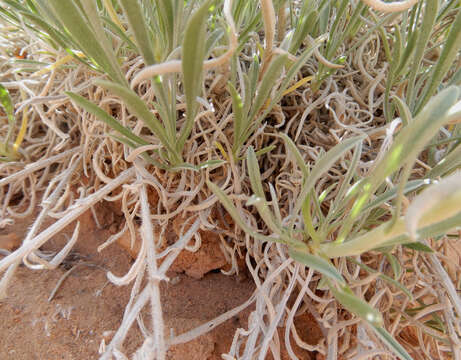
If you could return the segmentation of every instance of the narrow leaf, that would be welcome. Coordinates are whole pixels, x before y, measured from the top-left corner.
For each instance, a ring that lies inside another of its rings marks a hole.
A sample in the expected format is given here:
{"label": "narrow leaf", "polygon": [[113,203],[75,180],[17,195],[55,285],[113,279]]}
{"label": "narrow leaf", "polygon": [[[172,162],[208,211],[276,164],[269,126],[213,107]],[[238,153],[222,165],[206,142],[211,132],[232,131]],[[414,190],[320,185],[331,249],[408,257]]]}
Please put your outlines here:
{"label": "narrow leaf", "polygon": [[0,86],[0,104],[4,109],[6,113],[8,121],[8,131],[5,140],[5,146],[7,147],[13,132],[15,123],[14,110],[9,92],[8,91],[1,83]]}
{"label": "narrow leaf", "polygon": [[401,277],[402,271],[401,266],[399,262],[395,257],[395,256],[390,253],[385,253],[385,255],[389,263],[390,264],[394,274],[394,278],[397,279]]}
{"label": "narrow leaf", "polygon": [[382,314],[367,303],[367,302],[361,299],[356,295],[346,286],[338,288],[330,283],[330,290],[338,301],[343,305],[345,309],[358,316],[370,324],[376,326],[381,326],[383,322]]}
{"label": "narrow leaf", "polygon": [[289,256],[298,262],[303,264],[334,280],[341,284],[345,284],[345,280],[335,267],[330,263],[319,256],[311,254],[307,252],[302,252],[289,247]]}
{"label": "narrow leaf", "polygon": [[414,250],[429,253],[433,253],[434,251],[428,246],[420,242],[413,242],[411,243],[403,244],[403,248],[404,247]]}
{"label": "narrow leaf", "polygon": [[337,238],[338,243],[344,241],[350,230],[355,220],[362,211],[370,197],[385,180],[390,175],[406,164],[412,164],[424,147],[430,140],[449,119],[448,112],[457,101],[459,94],[459,90],[455,85],[441,91],[438,95],[431,99],[423,110],[413,121],[400,131],[389,150],[374,170],[371,176],[360,184],[360,192],[355,202],[348,218],[344,224]]}
{"label": "narrow leaf", "polygon": [[118,121],[108,114],[98,106],[79,95],[71,92],[66,92],[67,95],[77,104],[83,108],[90,113],[94,115],[113,129],[120,133],[133,142],[140,145],[148,145],[149,143],[143,139],[133,133],[132,130],[122,125]]}
{"label": "narrow leaf", "polygon": [[131,30],[133,34],[138,48],[141,53],[146,65],[151,65],[155,63],[155,58],[152,44],[152,40],[149,35],[149,31],[147,27],[147,22],[145,18],[139,1],[127,0],[120,0],[121,6],[122,4],[123,11],[126,16]]}
{"label": "narrow leaf", "polygon": [[403,360],[413,360],[413,359],[401,345],[395,340],[391,334],[390,334],[382,327],[371,324],[371,325],[373,329],[380,338],[398,357]]}
{"label": "narrow leaf", "polygon": [[228,85],[232,100],[232,108],[234,119],[234,137],[239,138],[244,125],[243,103],[241,98],[234,86],[229,81]]}
{"label": "narrow leaf", "polygon": [[231,200],[218,186],[214,184],[207,180],[207,185],[214,193],[225,208],[237,225],[247,233],[254,238],[265,242],[266,241],[276,242],[280,243],[284,241],[280,240],[282,239],[262,235],[252,230],[243,220],[238,213],[238,211],[234,205]]}
{"label": "narrow leaf", "polygon": [[175,150],[167,136],[162,124],[149,109],[142,99],[132,90],[125,86],[112,82],[100,80],[96,80],[95,84],[100,86],[110,91],[121,98],[127,106],[129,110],[144,122],[145,124],[170,152],[175,153]]}
{"label": "narrow leaf", "polygon": [[417,112],[420,110],[433,95],[456,59],[461,48],[461,11],[458,11],[447,38],[439,58],[424,92],[424,95],[418,105]]}
{"label": "narrow leaf", "polygon": [[114,64],[115,55],[113,50],[100,44],[94,32],[96,30],[91,27],[82,11],[78,6],[76,2],[68,0],[49,0],[49,4],[55,14],[67,31],[71,34],[72,38],[79,46],[85,54],[94,60],[95,64],[102,68],[113,80],[122,83],[127,83],[118,64]]}
{"label": "narrow leaf", "polygon": [[264,221],[271,231],[277,234],[282,235],[282,229],[280,225],[276,221],[275,217],[269,209],[265,196],[264,190],[263,190],[260,171],[257,159],[253,147],[249,147],[247,154],[247,164],[248,172],[252,189],[258,201],[253,201],[253,203],[256,207],[260,215]]}
{"label": "narrow leaf", "polygon": [[9,92],[8,91],[1,83],[0,86],[0,103],[1,105],[4,109],[6,113],[8,120],[9,125],[11,126],[13,125],[15,121],[14,114],[14,110]]}
{"label": "narrow leaf", "polygon": [[309,177],[305,180],[297,201],[293,210],[293,214],[298,214],[301,208],[305,198],[315,185],[317,181],[324,173],[328,171],[333,164],[350,149],[355,146],[365,138],[365,136],[360,136],[348,139],[347,139],[342,142],[331,149],[319,159],[314,167],[310,173]]}
{"label": "narrow leaf", "polygon": [[[261,81],[256,93],[256,98],[254,99],[249,117],[249,120],[252,121],[256,115],[261,109],[265,103],[280,76],[280,74],[285,64],[287,59],[287,55],[282,55],[274,58],[271,62],[266,72]],[[247,125],[247,130],[249,127]]]}
{"label": "narrow leaf", "polygon": [[206,51],[206,24],[209,8],[211,1],[207,0],[200,7],[191,17],[187,25],[184,33],[184,37],[182,45],[182,67],[184,88],[184,92],[186,100],[186,114],[187,118],[185,124],[182,129],[178,143],[178,148],[181,149],[189,135],[192,128],[198,105],[196,98],[200,95],[200,91],[202,86],[203,64]]}
{"label": "narrow leaf", "polygon": [[417,27],[417,36],[416,47],[413,61],[408,79],[408,83],[407,98],[409,99],[411,106],[414,102],[414,96],[417,94],[413,92],[417,75],[420,70],[420,65],[426,50],[427,43],[429,42],[432,31],[433,31],[436,18],[438,12],[439,0],[427,0],[424,7],[424,13],[421,25]]}
{"label": "narrow leaf", "polygon": [[293,141],[289,136],[285,134],[280,135],[285,142],[285,144],[290,151],[294,156],[296,162],[298,166],[301,170],[305,179],[309,176],[309,169],[306,165],[304,159],[301,154],[296,145]]}

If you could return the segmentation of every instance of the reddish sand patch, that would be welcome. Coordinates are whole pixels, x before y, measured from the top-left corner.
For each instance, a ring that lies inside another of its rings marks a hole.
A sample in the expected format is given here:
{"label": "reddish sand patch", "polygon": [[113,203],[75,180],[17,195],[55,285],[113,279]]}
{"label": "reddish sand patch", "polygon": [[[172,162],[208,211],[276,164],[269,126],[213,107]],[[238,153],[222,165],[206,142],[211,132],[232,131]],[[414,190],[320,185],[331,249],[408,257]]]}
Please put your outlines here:
{"label": "reddish sand patch", "polygon": [[[107,281],[106,272],[100,266],[120,276],[128,270],[133,261],[128,253],[116,245],[108,247],[101,254],[95,249],[111,235],[110,225],[100,230],[96,229],[89,213],[80,218],[83,230],[75,247],[64,263],[57,270],[33,271],[21,265],[10,285],[7,298],[0,301],[0,359],[9,359],[95,359],[99,357],[98,350],[103,339],[108,343],[121,322],[125,306],[128,301],[131,287],[117,287]],[[200,280],[181,274],[172,273],[173,283],[163,283],[161,288],[164,318],[167,327],[179,334],[195,327],[246,301],[254,289],[252,282],[212,272],[207,274]],[[207,334],[187,344],[179,345],[169,350],[168,356],[169,360],[192,359],[221,359],[220,355],[229,348],[236,328],[246,326],[247,313],[228,321]],[[17,238],[23,238],[28,225],[19,223],[0,231],[0,239],[4,239],[10,250],[16,246]],[[127,354],[131,354],[144,340],[136,323],[124,345]],[[47,300],[56,284],[65,272],[77,264],[92,264],[78,266],[64,282],[51,302]],[[45,246],[45,250],[58,250],[63,242],[64,236],[59,233]]]}

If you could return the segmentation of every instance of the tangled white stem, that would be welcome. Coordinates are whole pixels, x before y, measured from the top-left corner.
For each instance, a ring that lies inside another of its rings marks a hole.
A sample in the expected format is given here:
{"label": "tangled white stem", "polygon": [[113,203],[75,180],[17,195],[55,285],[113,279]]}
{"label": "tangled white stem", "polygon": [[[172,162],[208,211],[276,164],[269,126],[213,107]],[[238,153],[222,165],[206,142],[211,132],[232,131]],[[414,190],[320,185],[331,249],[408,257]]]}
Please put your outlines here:
{"label": "tangled white stem", "polygon": [[386,13],[390,13],[403,11],[408,9],[416,4],[419,0],[413,0],[399,1],[387,3],[383,1],[379,0],[362,0],[365,4],[369,6],[375,10],[380,11]]}

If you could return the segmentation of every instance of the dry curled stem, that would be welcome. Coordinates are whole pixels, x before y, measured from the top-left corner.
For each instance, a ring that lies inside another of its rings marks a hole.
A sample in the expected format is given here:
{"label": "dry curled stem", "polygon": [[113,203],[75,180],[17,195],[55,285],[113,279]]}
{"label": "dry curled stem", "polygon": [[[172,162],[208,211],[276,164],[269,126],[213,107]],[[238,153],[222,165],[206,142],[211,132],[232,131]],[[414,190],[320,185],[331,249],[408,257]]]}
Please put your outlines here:
{"label": "dry curled stem", "polygon": [[408,9],[415,5],[419,0],[413,0],[399,1],[388,3],[385,2],[380,0],[363,0],[364,3],[369,6],[375,10],[380,11],[386,13],[390,13],[403,11]]}

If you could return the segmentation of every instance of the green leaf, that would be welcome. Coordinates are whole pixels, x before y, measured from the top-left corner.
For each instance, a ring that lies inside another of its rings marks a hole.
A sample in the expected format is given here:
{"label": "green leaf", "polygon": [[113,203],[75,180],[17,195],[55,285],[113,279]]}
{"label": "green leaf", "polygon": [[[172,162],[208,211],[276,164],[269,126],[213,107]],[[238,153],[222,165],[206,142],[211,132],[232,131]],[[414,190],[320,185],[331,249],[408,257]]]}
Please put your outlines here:
{"label": "green leaf", "polygon": [[[394,187],[389,190],[375,197],[373,201],[372,201],[362,209],[363,212],[372,210],[395,198],[397,194],[398,187]],[[424,186],[429,184],[431,182],[428,180],[413,180],[406,183],[403,194],[407,194],[417,190]]]}
{"label": "green leaf", "polygon": [[73,101],[84,109],[88,112],[94,115],[109,126],[133,142],[139,145],[147,145],[150,143],[145,140],[134,134],[131,129],[128,128],[119,123],[118,121],[108,114],[98,106],[79,95],[71,92],[65,92]]}
{"label": "green leaf", "polygon": [[152,44],[152,40],[149,35],[149,31],[147,26],[147,22],[145,18],[139,1],[127,0],[119,0],[128,21],[130,28],[133,34],[138,48],[141,53],[146,65],[151,65],[155,63],[155,58]]}
{"label": "green leaf", "polygon": [[436,18],[438,12],[439,0],[427,0],[424,7],[424,16],[421,25],[416,28],[417,34],[413,37],[417,38],[414,58],[408,79],[407,98],[409,99],[411,106],[414,102],[414,97],[417,93],[413,93],[415,83],[417,75],[420,70],[420,65],[424,55],[428,43],[435,24]]}
{"label": "green leaf", "polygon": [[343,141],[331,149],[326,153],[317,161],[308,178],[304,182],[300,193],[296,202],[295,206],[293,210],[293,215],[298,214],[302,207],[305,198],[315,185],[317,181],[324,173],[328,171],[335,162],[344,155],[344,153],[355,146],[365,138],[365,136],[357,136]]}
{"label": "green leaf", "polygon": [[293,140],[287,135],[282,133],[281,135],[280,135],[285,142],[285,144],[289,150],[294,156],[296,162],[298,166],[301,170],[305,179],[307,179],[310,173],[309,169],[306,165],[304,159]]}
{"label": "green leaf", "polygon": [[208,0],[203,3],[200,7],[191,17],[186,26],[182,47],[182,67],[184,92],[186,100],[186,121],[181,131],[180,137],[178,141],[178,147],[180,150],[188,137],[189,137],[197,110],[198,104],[196,99],[200,94],[202,86],[203,66],[204,59],[206,52],[206,22],[208,17],[209,7],[212,1]]}
{"label": "green leaf", "polygon": [[136,51],[137,47],[135,43],[131,40],[123,30],[109,18],[103,15],[102,19],[109,27],[112,31],[116,33],[126,44],[131,50]]}
{"label": "green leaf", "polygon": [[247,153],[247,163],[248,163],[247,167],[250,181],[252,189],[255,195],[260,198],[265,199],[265,195],[263,190],[261,178],[260,171],[256,156],[254,150],[252,146],[249,146]]}
{"label": "green leaf", "polygon": [[334,280],[341,284],[345,284],[345,280],[335,267],[331,263],[319,256],[311,254],[306,251],[298,251],[289,246],[289,256],[298,262],[305,265]]}
{"label": "green leaf", "polygon": [[[359,255],[370,250],[393,245],[410,243],[414,242],[407,233],[404,218],[400,218],[395,223],[393,227],[389,229],[389,224],[386,222],[363,234],[342,243],[325,243],[321,245],[321,251],[327,256],[333,258],[338,257]],[[425,213],[422,218],[418,223],[417,238],[423,239],[437,236],[457,227],[461,224],[461,211],[455,212],[461,206],[461,195],[456,193],[456,196],[452,196],[445,199],[439,206],[435,206]]]}
{"label": "green leaf", "polygon": [[198,165],[198,168],[201,169],[212,168],[217,167],[225,163],[227,161],[216,159],[212,160],[209,160],[202,163]]}
{"label": "green leaf", "polygon": [[169,168],[170,171],[176,171],[187,170],[191,170],[198,173],[199,169],[197,166],[187,163],[182,163],[180,164],[179,164]]}
{"label": "green leaf", "polygon": [[[88,14],[84,14],[78,3],[70,0],[49,0],[48,4],[52,9],[55,15],[82,50],[87,55],[115,81],[119,83],[126,83],[125,78],[119,66],[113,50],[109,44],[99,43],[104,34],[95,35],[96,30],[88,22]],[[106,42],[109,39],[105,38]]]}
{"label": "green leaf", "polygon": [[399,113],[400,117],[402,120],[403,125],[406,126],[412,121],[412,117],[411,112],[407,105],[404,103],[402,99],[395,95],[393,95],[392,98],[397,106]]}
{"label": "green leaf", "polygon": [[[254,238],[265,242],[268,241],[282,243],[287,243],[281,239],[262,235],[252,230],[243,220],[240,216],[236,208],[229,197],[216,185],[207,180],[207,185],[217,197],[231,216],[237,225],[247,233]],[[302,246],[302,243],[298,245]]]}
{"label": "green leaf", "polygon": [[[265,147],[255,152],[257,158],[267,153],[272,151],[272,150],[276,148],[276,146],[274,145],[270,145]],[[246,158],[243,156],[241,157],[236,158],[240,161],[244,160]]]}
{"label": "green leaf", "polygon": [[382,314],[367,303],[367,302],[361,299],[356,295],[346,286],[339,288],[332,284],[329,284],[330,290],[336,298],[342,305],[346,309],[352,313],[357,315],[368,323],[374,326],[381,326],[383,322]]}
{"label": "green leaf", "polygon": [[417,113],[424,106],[433,95],[455,60],[461,47],[461,11],[458,11],[455,19],[451,26],[450,31],[446,40],[439,58],[424,90],[423,96],[418,104]]}
{"label": "green leaf", "polygon": [[354,185],[351,186],[351,182],[357,170],[357,166],[362,154],[362,143],[359,142],[357,145],[352,158],[348,166],[348,170],[341,183],[339,190],[336,195],[332,205],[331,205],[327,216],[326,223],[330,223],[334,219],[341,217],[340,213],[347,205],[349,201],[348,196],[348,190],[353,189]]}
{"label": "green leaf", "polygon": [[8,121],[8,131],[5,139],[4,146],[6,151],[7,148],[14,130],[15,121],[14,110],[9,92],[1,83],[0,86],[0,104],[4,109],[6,113]]}
{"label": "green leaf", "polygon": [[420,242],[411,242],[413,243],[408,243],[401,245],[404,247],[414,250],[423,252],[432,253],[434,252],[430,247]]}
{"label": "green leaf", "polygon": [[426,188],[414,198],[412,202],[408,207],[405,216],[406,227],[409,234],[413,240],[419,240],[417,234],[418,224],[426,214],[436,213],[441,214],[446,218],[450,217],[461,212],[461,172],[458,172],[446,177],[440,181]]}
{"label": "green leaf", "polygon": [[[457,101],[459,94],[459,90],[456,86],[451,86],[439,93],[436,97],[432,98],[420,114],[410,123],[404,128],[400,132],[395,139],[390,149],[376,167],[370,177],[361,183],[359,194],[351,210],[350,215],[343,225],[337,238],[338,243],[344,241],[352,227],[355,220],[361,213],[370,197],[385,180],[390,175],[406,164],[412,164],[424,147],[430,140],[449,119],[448,112]],[[402,179],[403,182],[408,179]]]}
{"label": "green leaf", "polygon": [[406,351],[403,347],[403,346],[398,343],[387,330],[382,327],[371,324],[371,325],[373,329],[379,337],[400,359],[405,360],[413,360],[413,359]]}
{"label": "green leaf", "polygon": [[[94,36],[95,41],[101,46],[104,51],[104,54],[97,54],[103,57],[108,61],[110,68],[105,68],[106,72],[110,73],[110,70],[114,72],[116,77],[114,80],[123,84],[127,84],[127,82],[122,71],[118,60],[113,49],[112,40],[107,37],[107,33],[103,26],[96,2],[93,0],[79,0],[85,16]],[[94,57],[91,53],[90,55]]]}
{"label": "green leaf", "polygon": [[289,46],[289,52],[293,54],[297,52],[308,35],[318,19],[318,13],[314,10],[306,14],[302,14],[298,21]]}
{"label": "green leaf", "polygon": [[[122,99],[130,111],[143,121],[146,125],[161,142],[164,147],[172,154],[175,155],[176,151],[173,144],[174,140],[168,139],[164,127],[151,111],[149,109],[142,99],[132,90],[125,86],[112,82],[100,80],[96,80],[94,83],[110,91]],[[177,159],[178,155],[176,155]]]}
{"label": "green leaf", "polygon": [[14,109],[9,92],[1,83],[0,86],[0,103],[1,105],[4,109],[6,113],[8,120],[9,126],[13,125],[15,121],[14,113]]}
{"label": "green leaf", "polygon": [[228,83],[229,91],[231,95],[232,101],[232,108],[234,119],[234,137],[239,138],[244,127],[244,122],[243,103],[241,98],[237,91],[230,81]]}
{"label": "green leaf", "polygon": [[247,125],[244,133],[250,131],[251,122],[264,105],[273,89],[276,83],[279,78],[284,65],[285,65],[287,59],[287,55],[282,55],[274,58],[267,69],[256,92],[256,96],[252,104],[251,111],[248,120],[250,121]]}
{"label": "green leaf", "polygon": [[372,178],[373,187],[381,183],[384,179],[402,166],[406,161],[413,161],[423,148],[426,143],[430,140],[445,123],[447,119],[446,115],[449,110],[456,102],[459,95],[459,88],[452,86],[440,92],[436,97],[431,100],[420,114],[407,126],[398,134],[392,146],[380,165],[376,170]]}
{"label": "green leaf", "polygon": [[253,199],[252,204],[255,205],[260,215],[266,224],[273,232],[277,234],[282,235],[283,231],[281,225],[277,223],[275,218],[269,209],[267,203],[262,185],[260,170],[254,149],[250,146],[247,152],[247,164],[248,172],[252,189],[257,199]]}
{"label": "green leaf", "polygon": [[170,52],[173,45],[173,41],[175,34],[175,22],[174,5],[173,0],[164,0],[156,2],[157,7],[159,15],[159,19],[163,27],[165,38],[168,40],[169,44],[166,44],[166,49]]}
{"label": "green leaf", "polygon": [[385,255],[389,263],[390,264],[394,274],[394,278],[396,279],[400,278],[401,274],[402,274],[402,270],[401,266],[399,262],[395,257],[395,256],[390,253],[386,252]]}

